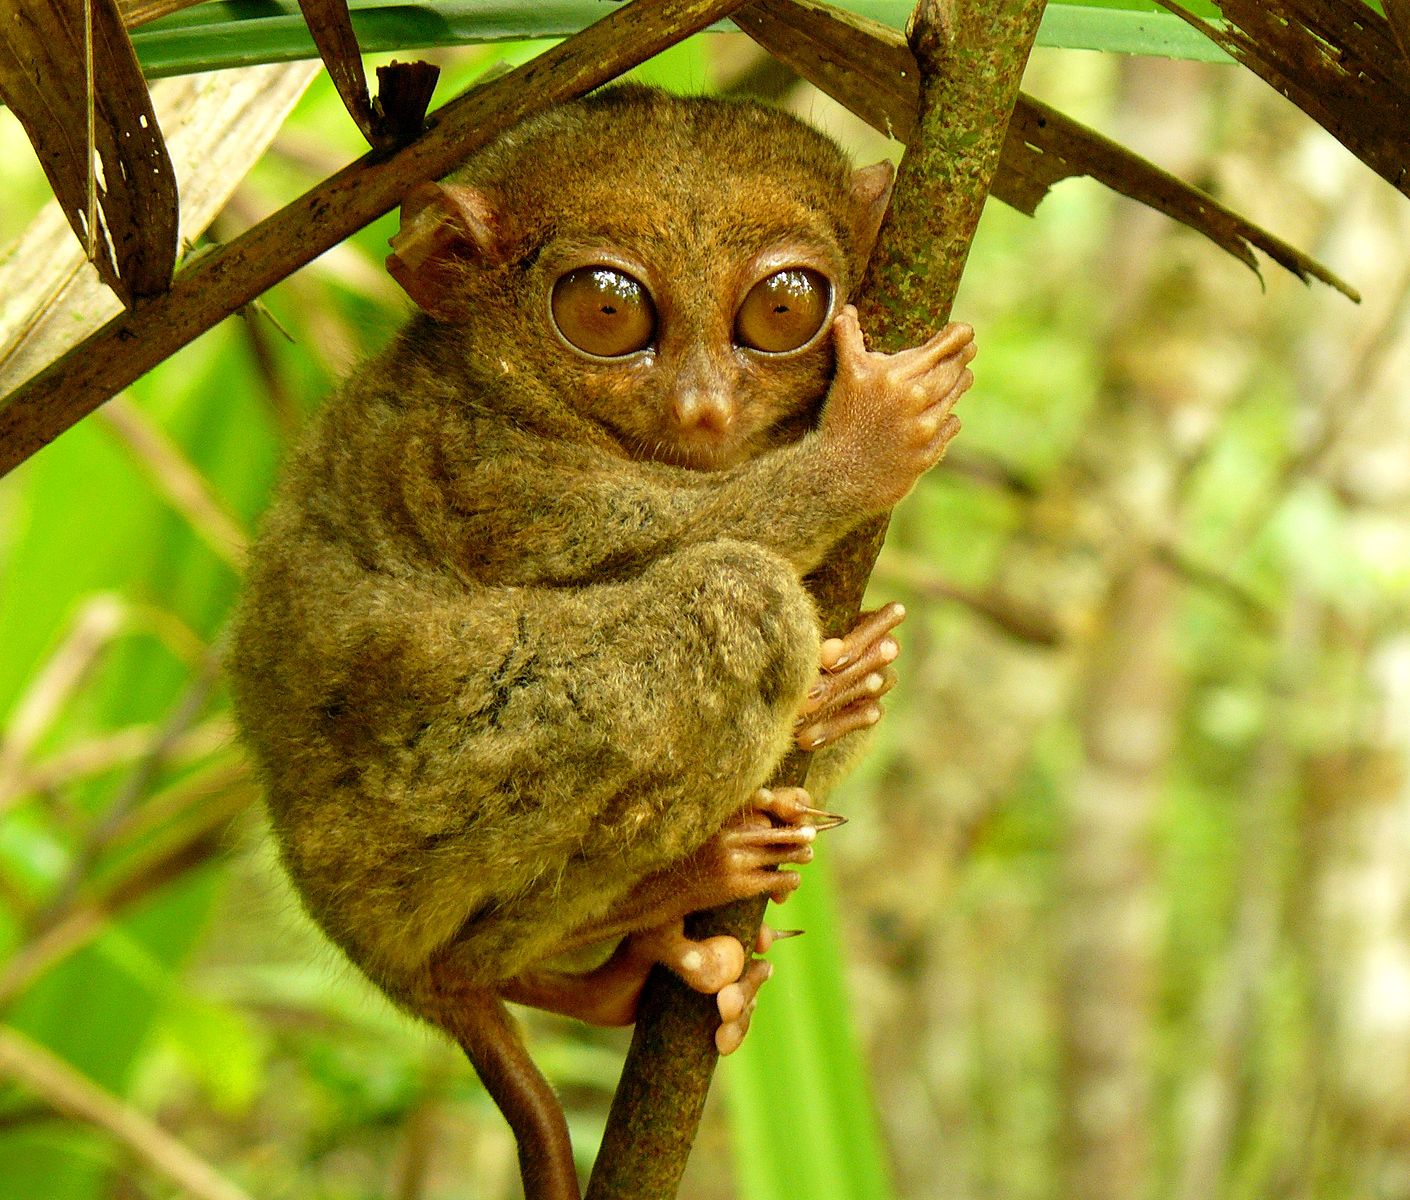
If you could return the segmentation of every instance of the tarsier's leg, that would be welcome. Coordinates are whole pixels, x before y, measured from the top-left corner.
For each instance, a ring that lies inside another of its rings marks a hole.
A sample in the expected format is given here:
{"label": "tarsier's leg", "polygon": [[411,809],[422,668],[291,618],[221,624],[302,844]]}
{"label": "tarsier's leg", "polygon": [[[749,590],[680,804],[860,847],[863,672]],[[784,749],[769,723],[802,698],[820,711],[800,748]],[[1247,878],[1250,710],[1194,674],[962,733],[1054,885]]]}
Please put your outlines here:
{"label": "tarsier's leg", "polygon": [[[697,967],[704,943],[687,938],[679,921],[626,937],[608,962],[591,972],[576,974],[547,971],[530,971],[504,985],[500,992],[505,999],[605,1027],[633,1023],[640,995],[651,969],[658,964],[667,966],[697,990],[716,996],[721,1023],[714,1040],[721,1055],[737,1049],[748,1029],[758,991],[772,974],[772,964],[757,958],[745,958],[739,942],[730,936],[706,941],[724,943],[702,973]],[[753,953],[764,955],[776,940],[788,935],[762,926]],[[730,983],[716,987],[718,965],[732,959],[736,963]]]}
{"label": "tarsier's leg", "polygon": [[[747,1029],[753,998],[769,973],[767,965],[750,961],[740,941],[728,935],[693,941],[683,933],[685,914],[768,892],[780,901],[798,884],[795,873],[779,871],[780,866],[810,861],[816,831],[840,824],[840,819],[812,807],[807,792],[795,787],[772,790],[761,789],[750,806],[681,864],[649,878],[602,919],[580,927],[563,941],[562,951],[627,934],[612,958],[594,971],[577,974],[545,970],[526,971],[501,989],[505,998],[600,1024],[624,1024],[633,1021],[638,994],[652,965],[663,964],[696,990],[718,996],[723,1024],[716,1041],[724,1054],[736,1048]],[[766,928],[754,950],[762,954],[776,936]]]}
{"label": "tarsier's leg", "polygon": [[895,671],[890,665],[899,653],[899,643],[889,634],[906,617],[904,606],[893,602],[875,611],[862,614],[854,628],[843,637],[824,640],[820,650],[820,674],[801,707],[795,727],[795,741],[800,749],[815,751],[831,744],[846,734],[875,724],[882,713],[878,702],[896,683]]}

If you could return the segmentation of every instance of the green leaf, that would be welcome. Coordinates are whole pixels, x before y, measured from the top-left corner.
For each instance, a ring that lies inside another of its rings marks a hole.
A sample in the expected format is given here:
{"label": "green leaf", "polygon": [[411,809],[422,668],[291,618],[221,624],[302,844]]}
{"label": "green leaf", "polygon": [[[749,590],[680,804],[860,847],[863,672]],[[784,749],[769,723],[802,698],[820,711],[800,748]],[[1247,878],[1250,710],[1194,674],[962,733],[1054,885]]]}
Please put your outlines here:
{"label": "green leaf", "polygon": [[745,1200],[887,1200],[894,1195],[885,1166],[873,1103],[851,1020],[832,883],[824,862],[813,862],[806,871],[804,883],[785,908],[770,910],[769,923],[776,927],[797,924],[807,930],[805,937],[780,942],[768,954],[776,971],[764,990],[743,1047],[719,1071],[731,1108],[740,1196]]}
{"label": "green leaf", "polygon": [[[283,0],[229,0],[186,9],[132,31],[132,39],[145,72],[153,77],[317,56],[316,51],[297,4]],[[610,12],[610,0],[553,0],[532,4],[499,0],[442,0],[402,3],[389,0],[351,0],[354,28],[365,53],[421,48],[568,36]],[[1090,0],[1080,4],[1049,4],[1038,35],[1039,45],[1228,62],[1228,55],[1179,18],[1148,3]],[[855,0],[846,7],[899,29],[904,26],[913,6],[908,0]],[[1201,15],[1218,16],[1211,5],[1192,5]],[[732,31],[734,26],[722,22],[716,30]]]}

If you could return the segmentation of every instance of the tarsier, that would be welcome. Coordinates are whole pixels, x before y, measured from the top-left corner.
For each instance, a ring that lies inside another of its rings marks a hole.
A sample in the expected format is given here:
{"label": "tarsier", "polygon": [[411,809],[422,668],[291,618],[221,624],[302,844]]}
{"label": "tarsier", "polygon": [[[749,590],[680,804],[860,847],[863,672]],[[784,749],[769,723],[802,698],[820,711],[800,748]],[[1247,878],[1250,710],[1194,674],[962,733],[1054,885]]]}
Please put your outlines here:
{"label": "tarsier", "polygon": [[889,165],[853,170],[834,143],[770,108],[618,87],[528,121],[478,152],[447,180],[409,195],[388,267],[421,309],[385,352],[360,367],[324,408],[292,460],[253,552],[230,655],[237,717],[263,775],[281,857],[311,916],[395,1002],[443,1029],[461,1045],[514,1128],[530,1200],[579,1196],[562,1109],[523,1049],[505,999],[612,1025],[631,1022],[647,972],[658,962],[719,1001],[721,1051],[738,1046],[768,966],[734,938],[687,939],[683,916],[746,896],[786,897],[827,818],[802,790],[762,787],[792,744],[815,751],[876,720],[895,654],[896,604],[864,616],[847,638],[823,640],[802,578],[857,523],[892,506],[941,455],[959,426],[950,409],[971,383],[972,331],[958,324],[895,356],[867,352],[849,296],[871,249],[890,193]]}

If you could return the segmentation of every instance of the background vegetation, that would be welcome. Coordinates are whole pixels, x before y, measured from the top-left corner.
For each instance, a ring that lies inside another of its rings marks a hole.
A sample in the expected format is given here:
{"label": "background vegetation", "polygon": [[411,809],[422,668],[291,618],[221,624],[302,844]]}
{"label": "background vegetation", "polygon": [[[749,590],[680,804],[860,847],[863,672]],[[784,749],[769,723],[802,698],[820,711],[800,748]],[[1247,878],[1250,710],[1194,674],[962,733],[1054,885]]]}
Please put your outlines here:
{"label": "background vegetation", "polygon": [[[777,922],[809,930],[772,952],[778,967],[744,1054],[724,1067],[683,1197],[1121,1198],[1410,1197],[1410,396],[1410,214],[1400,197],[1261,83],[1232,67],[1049,50],[1036,54],[1025,87],[1213,192],[1326,262],[1367,296],[1361,307],[1270,270],[1265,285],[1197,237],[1081,181],[1060,186],[1033,221],[991,204],[955,311],[978,326],[983,353],[959,448],[899,511],[873,594],[908,602],[902,684],[865,765],[832,801],[851,816]],[[268,295],[265,309],[225,323],[0,483],[0,1071],[0,1199],[159,1198],[180,1193],[146,1161],[165,1130],[218,1173],[210,1197],[445,1200],[517,1194],[508,1133],[457,1054],[396,1014],[323,946],[277,873],[253,786],[231,737],[216,663],[242,552],[288,440],[346,365],[390,334],[405,309],[379,267],[392,222],[383,221]],[[227,236],[359,152],[357,134],[321,78],[217,228]],[[569,1102],[578,1148],[590,1158],[624,1046],[623,1036],[532,1016],[535,1052]],[[712,35],[674,50],[647,73],[681,90],[779,85],[742,38]],[[22,135],[0,112],[0,245],[18,235],[47,192]],[[116,1099],[122,1137],[56,1113],[48,1052],[85,1099]],[[893,150],[812,93],[789,87],[782,99],[872,159]],[[440,52],[447,96],[492,61],[534,50]]]}

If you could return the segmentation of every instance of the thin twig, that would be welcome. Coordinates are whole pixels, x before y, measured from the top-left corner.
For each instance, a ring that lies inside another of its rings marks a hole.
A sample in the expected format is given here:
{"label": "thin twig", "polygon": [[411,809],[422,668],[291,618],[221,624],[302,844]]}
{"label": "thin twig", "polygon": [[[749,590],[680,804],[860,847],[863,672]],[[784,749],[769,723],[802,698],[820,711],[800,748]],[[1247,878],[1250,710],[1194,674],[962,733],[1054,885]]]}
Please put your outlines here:
{"label": "thin twig", "polygon": [[70,903],[129,815],[151,788],[161,770],[168,764],[178,740],[190,729],[204,708],[217,682],[224,656],[225,638],[222,633],[208,649],[190,681],[163,722],[157,736],[120,786],[70,865],[65,879],[54,892],[53,898],[42,914],[35,928],[42,929]]}
{"label": "thin twig", "polygon": [[22,763],[71,697],[78,691],[104,650],[124,629],[130,614],[121,599],[108,594],[100,594],[90,598],[75,616],[65,637],[37,674],[34,680],[12,709],[8,726],[0,740],[0,817],[12,806],[16,781],[22,770]]}
{"label": "thin twig", "polygon": [[949,579],[918,555],[889,550],[878,560],[873,578],[909,588],[928,600],[951,601],[959,603],[1009,636],[1034,645],[1052,647],[1062,644],[1068,635],[1054,615],[1028,602],[993,589],[971,588]]}
{"label": "thin twig", "polygon": [[[0,809],[10,809],[18,799],[52,792],[69,787],[148,757],[163,735],[159,727],[151,723],[123,727],[81,742],[40,761],[22,767],[0,794]],[[234,742],[234,728],[227,716],[217,716],[181,734],[168,745],[167,763],[174,766],[188,765]]]}
{"label": "thin twig", "polygon": [[229,1182],[167,1131],[36,1042],[11,1027],[0,1027],[0,1074],[13,1079],[58,1112],[107,1132],[143,1163],[196,1200],[253,1200],[248,1193]]}
{"label": "thin twig", "polygon": [[161,494],[206,545],[237,572],[242,572],[249,536],[218,500],[213,489],[176,443],[126,397],[113,398],[98,414],[99,418],[136,461]]}
{"label": "thin twig", "polygon": [[229,821],[252,803],[254,796],[247,766],[241,762],[225,767],[224,777],[213,781],[207,777],[188,785],[185,791],[202,802],[200,820],[164,849],[152,856],[94,897],[68,899],[61,907],[46,913],[36,933],[10,958],[0,973],[0,1010],[6,1009],[36,981],[104,931],[118,914],[212,859],[221,851],[224,830]]}

